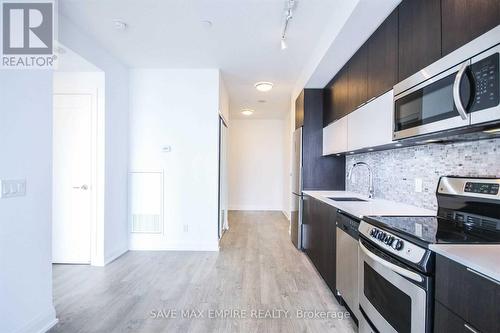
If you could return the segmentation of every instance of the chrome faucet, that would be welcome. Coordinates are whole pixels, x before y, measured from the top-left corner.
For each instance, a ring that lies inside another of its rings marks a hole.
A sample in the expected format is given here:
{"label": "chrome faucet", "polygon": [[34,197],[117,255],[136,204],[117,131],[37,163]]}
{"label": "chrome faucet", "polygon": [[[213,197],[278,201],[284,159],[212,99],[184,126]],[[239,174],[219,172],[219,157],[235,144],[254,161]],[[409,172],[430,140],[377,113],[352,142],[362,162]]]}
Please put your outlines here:
{"label": "chrome faucet", "polygon": [[367,163],[363,162],[358,162],[354,164],[353,164],[348,173],[348,177],[347,175],[348,180],[351,180],[353,171],[356,167],[361,166],[365,166],[368,168],[369,174],[369,198],[373,198],[374,194],[373,179],[373,174],[372,169]]}

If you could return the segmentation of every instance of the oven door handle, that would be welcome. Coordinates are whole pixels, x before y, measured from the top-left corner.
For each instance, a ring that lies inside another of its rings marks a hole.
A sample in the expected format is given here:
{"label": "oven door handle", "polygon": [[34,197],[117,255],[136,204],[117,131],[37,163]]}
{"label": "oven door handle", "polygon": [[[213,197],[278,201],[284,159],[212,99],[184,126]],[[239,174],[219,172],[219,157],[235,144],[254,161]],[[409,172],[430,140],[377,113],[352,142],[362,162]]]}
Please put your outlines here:
{"label": "oven door handle", "polygon": [[361,242],[359,242],[359,246],[363,253],[374,261],[391,270],[405,277],[417,282],[422,282],[423,278],[419,275],[418,274],[391,263],[381,258],[367,249]]}
{"label": "oven door handle", "polygon": [[458,112],[463,120],[466,120],[468,117],[466,110],[461,101],[460,94],[460,84],[464,74],[468,67],[468,62],[464,62],[461,66],[455,78],[453,86],[453,100]]}

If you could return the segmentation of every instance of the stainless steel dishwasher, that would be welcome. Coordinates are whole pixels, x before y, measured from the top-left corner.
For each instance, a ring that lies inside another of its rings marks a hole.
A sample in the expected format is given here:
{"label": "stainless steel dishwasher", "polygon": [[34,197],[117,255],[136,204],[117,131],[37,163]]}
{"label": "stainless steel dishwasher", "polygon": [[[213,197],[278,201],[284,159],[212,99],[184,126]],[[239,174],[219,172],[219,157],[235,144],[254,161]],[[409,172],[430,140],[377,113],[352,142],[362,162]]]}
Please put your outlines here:
{"label": "stainless steel dishwasher", "polygon": [[354,218],[339,210],[337,213],[337,219],[336,223],[337,227],[336,240],[336,281],[337,295],[341,297],[351,312],[358,320],[360,317],[358,291],[358,231],[360,220]]}

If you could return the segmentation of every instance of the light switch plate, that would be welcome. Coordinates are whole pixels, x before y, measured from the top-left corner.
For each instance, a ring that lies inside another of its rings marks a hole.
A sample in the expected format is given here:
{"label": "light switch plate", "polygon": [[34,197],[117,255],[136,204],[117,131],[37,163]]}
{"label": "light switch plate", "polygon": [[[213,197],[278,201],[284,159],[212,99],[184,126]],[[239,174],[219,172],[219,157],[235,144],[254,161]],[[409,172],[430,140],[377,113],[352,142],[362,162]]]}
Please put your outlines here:
{"label": "light switch plate", "polygon": [[26,194],[26,181],[25,179],[22,179],[18,180],[0,180],[0,199],[16,197],[25,196]]}

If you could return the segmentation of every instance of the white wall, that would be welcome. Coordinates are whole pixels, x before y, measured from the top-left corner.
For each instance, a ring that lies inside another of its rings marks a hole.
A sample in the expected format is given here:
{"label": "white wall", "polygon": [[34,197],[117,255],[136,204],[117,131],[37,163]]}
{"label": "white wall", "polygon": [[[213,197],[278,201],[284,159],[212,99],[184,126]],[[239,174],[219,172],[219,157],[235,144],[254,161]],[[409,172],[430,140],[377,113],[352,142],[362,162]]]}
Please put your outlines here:
{"label": "white wall", "polygon": [[50,71],[32,70],[5,70],[0,72],[0,179],[27,179],[27,196],[0,200],[0,332],[37,332],[45,330],[56,323],[55,312],[52,301],[51,230],[52,141],[52,75]]}
{"label": "white wall", "polygon": [[234,210],[284,210],[284,202],[283,198],[285,169],[284,171],[284,121],[271,119],[232,119],[229,131],[229,209]]}
{"label": "white wall", "polygon": [[96,44],[94,40],[85,34],[63,16],[59,15],[58,19],[59,41],[102,70],[105,76],[105,178],[104,217],[105,221],[104,230],[104,261],[100,264],[106,264],[128,250],[127,201],[127,176],[128,154],[129,86],[129,70],[115,58],[105,51],[101,45]]}
{"label": "white wall", "polygon": [[[171,70],[165,69],[137,69],[131,71],[130,82],[131,101],[130,128],[130,171],[164,171],[164,234],[148,235],[133,233],[130,237],[130,249],[153,250],[218,250],[218,144],[219,108],[219,70],[213,69]],[[171,146],[171,153],[162,153],[162,146]]]}

